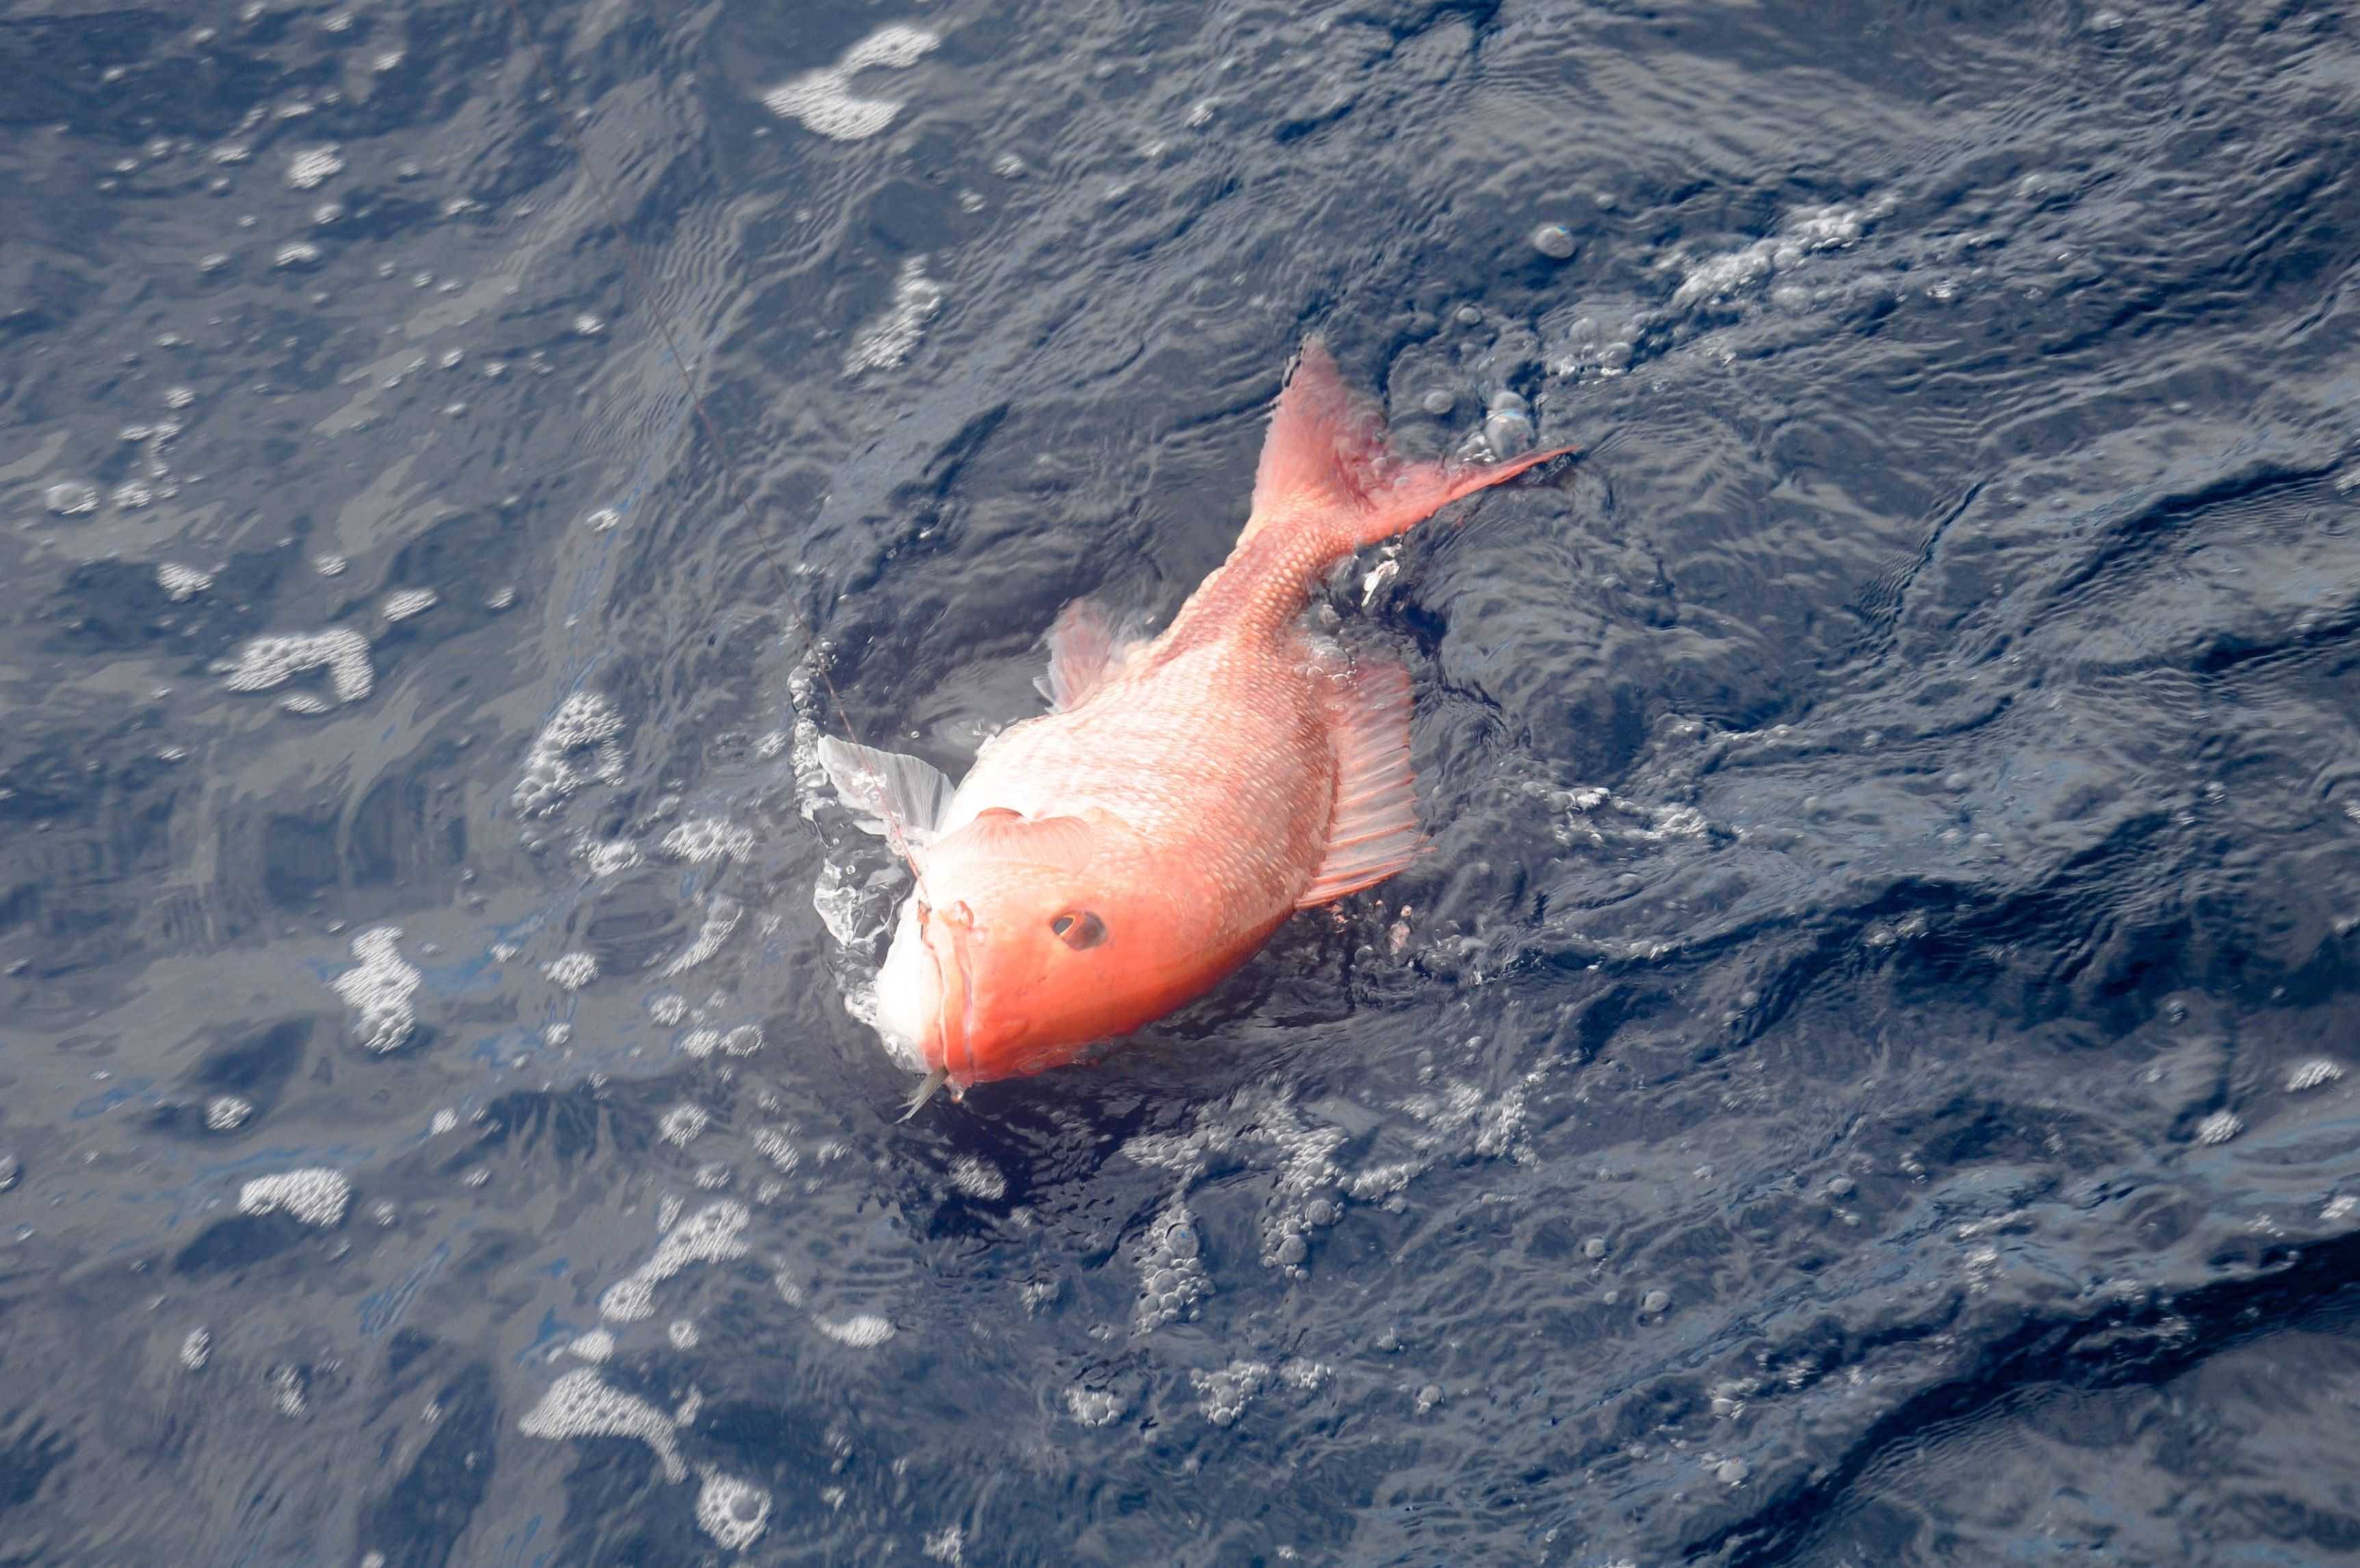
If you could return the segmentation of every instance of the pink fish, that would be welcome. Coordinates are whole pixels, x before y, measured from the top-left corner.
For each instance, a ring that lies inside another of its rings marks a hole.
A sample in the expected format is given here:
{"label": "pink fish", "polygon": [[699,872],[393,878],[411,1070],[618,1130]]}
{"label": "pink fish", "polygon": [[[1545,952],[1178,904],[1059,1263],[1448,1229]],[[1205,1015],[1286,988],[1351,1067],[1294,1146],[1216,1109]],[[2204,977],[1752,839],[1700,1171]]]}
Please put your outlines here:
{"label": "pink fish", "polygon": [[923,761],[826,740],[822,755],[843,799],[902,826],[919,885],[904,905],[876,990],[876,1026],[895,1057],[930,1078],[919,1093],[1054,1068],[1202,994],[1248,959],[1294,911],[1327,904],[1392,876],[1423,850],[1410,758],[1411,682],[1396,663],[1322,652],[1302,624],[1309,596],[1338,562],[1423,520],[1448,502],[1558,456],[1564,448],[1489,465],[1402,461],[1385,450],[1379,414],[1347,392],[1327,351],[1310,343],[1276,405],[1259,466],[1249,520],[1234,549],[1153,641],[1124,642],[1089,600],[1068,605],[1050,632],[1049,711],[989,740],[956,789]]}

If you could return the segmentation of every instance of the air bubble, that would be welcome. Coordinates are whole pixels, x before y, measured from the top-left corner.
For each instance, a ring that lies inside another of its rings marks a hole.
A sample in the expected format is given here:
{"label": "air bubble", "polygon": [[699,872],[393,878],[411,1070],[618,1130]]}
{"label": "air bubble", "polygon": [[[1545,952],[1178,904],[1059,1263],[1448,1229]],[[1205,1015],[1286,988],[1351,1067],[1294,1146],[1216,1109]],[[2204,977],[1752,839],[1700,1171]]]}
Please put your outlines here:
{"label": "air bubble", "polygon": [[1534,438],[1534,427],[1529,418],[1522,412],[1511,411],[1496,411],[1488,414],[1484,422],[1484,438],[1495,455],[1503,458],[1522,452],[1531,445]]}
{"label": "air bubble", "polygon": [[1531,235],[1531,243],[1534,248],[1545,257],[1557,260],[1568,259],[1576,253],[1577,242],[1573,236],[1562,224],[1550,223],[1537,226]]}
{"label": "air bubble", "polygon": [[1107,1391],[1073,1387],[1066,1390],[1065,1400],[1068,1413],[1076,1423],[1087,1427],[1104,1426],[1117,1419],[1123,1410],[1123,1402],[1118,1396]]}

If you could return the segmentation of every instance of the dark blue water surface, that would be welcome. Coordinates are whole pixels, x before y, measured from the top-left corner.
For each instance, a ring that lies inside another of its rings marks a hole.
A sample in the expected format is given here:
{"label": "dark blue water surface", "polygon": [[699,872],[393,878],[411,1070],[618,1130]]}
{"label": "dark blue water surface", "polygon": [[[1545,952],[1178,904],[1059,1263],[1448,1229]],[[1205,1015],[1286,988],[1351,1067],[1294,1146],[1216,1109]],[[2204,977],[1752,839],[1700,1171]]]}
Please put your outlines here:
{"label": "dark blue water surface", "polygon": [[[2325,4],[975,3],[508,4],[13,1],[0,18],[0,1564],[104,1564],[2330,1563],[2360,1544],[2360,36]],[[1235,537],[1270,396],[1314,332],[1420,452],[1579,443],[1578,465],[1482,497],[1338,583],[1341,635],[1410,662],[1428,858],[1385,887],[1296,920],[1231,982],[1098,1063],[897,1116],[910,1084],[856,1016],[898,882],[809,766],[815,737],[847,727],[957,770],[991,729],[1037,711],[1038,637],[1071,597],[1166,616]]]}

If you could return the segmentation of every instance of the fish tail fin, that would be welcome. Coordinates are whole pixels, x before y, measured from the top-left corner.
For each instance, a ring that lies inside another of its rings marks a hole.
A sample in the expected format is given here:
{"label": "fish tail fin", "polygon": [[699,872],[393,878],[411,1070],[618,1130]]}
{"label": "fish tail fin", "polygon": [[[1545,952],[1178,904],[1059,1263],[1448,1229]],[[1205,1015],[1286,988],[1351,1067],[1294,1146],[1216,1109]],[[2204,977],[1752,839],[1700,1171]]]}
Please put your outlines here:
{"label": "fish tail fin", "polygon": [[1372,401],[1351,393],[1322,342],[1307,340],[1274,411],[1258,468],[1250,520],[1240,544],[1275,526],[1304,534],[1321,556],[1318,570],[1362,547],[1404,532],[1454,499],[1503,481],[1573,449],[1547,449],[1496,463],[1405,460],[1392,455],[1385,444],[1382,415]]}

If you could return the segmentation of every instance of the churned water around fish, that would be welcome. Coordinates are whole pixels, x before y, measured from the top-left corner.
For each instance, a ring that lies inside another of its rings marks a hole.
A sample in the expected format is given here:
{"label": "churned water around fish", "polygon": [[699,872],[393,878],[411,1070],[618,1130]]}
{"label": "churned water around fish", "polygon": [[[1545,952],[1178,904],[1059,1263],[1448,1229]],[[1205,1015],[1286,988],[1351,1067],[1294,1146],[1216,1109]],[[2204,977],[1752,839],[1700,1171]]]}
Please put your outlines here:
{"label": "churned water around fish", "polygon": [[[210,4],[128,11],[19,0],[0,35],[0,1559],[11,1563],[1943,1563],[2085,1551],[2122,1563],[2330,1560],[2360,1542],[2360,1131],[2354,983],[2360,944],[2360,38],[2332,7],[1481,5],[563,7],[525,0],[553,94],[501,5]],[[833,712],[783,600],[809,618],[861,738],[958,772],[984,735],[1037,709],[1038,638],[1072,597],[1164,618],[1233,541],[1284,356],[1316,330],[1417,452],[1584,445],[1562,477],[1473,499],[1338,582],[1334,631],[1408,663],[1428,858],[1373,893],[1295,918],[1243,972],[1107,1059],[894,1119],[909,1083],[858,1017],[901,881],[811,765]],[[672,323],[756,507],[738,510],[658,323]],[[610,186],[661,304],[639,291],[573,137]]]}

